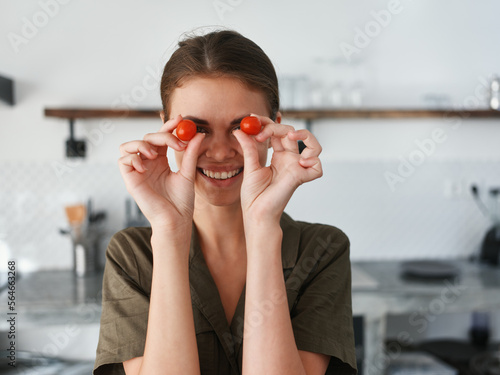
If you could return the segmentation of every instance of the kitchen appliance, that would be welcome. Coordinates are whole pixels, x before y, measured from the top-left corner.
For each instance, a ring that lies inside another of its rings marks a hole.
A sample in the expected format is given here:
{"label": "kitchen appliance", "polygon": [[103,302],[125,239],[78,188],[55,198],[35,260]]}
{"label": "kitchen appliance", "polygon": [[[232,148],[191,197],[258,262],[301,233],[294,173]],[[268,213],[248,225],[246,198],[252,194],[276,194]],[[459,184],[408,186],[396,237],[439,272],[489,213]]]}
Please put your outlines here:
{"label": "kitchen appliance", "polygon": [[13,80],[3,76],[0,76],[0,102],[4,102],[10,105],[14,105],[15,103],[14,92],[14,84]]}
{"label": "kitchen appliance", "polygon": [[101,224],[106,217],[105,211],[92,212],[92,203],[90,199],[86,206],[82,204],[75,204],[66,206],[65,209],[70,228],[68,230],[62,229],[59,231],[63,234],[70,234],[73,247],[73,270],[76,276],[83,277],[92,274],[101,268],[99,262],[99,254],[100,242],[104,234]]}
{"label": "kitchen appliance", "polygon": [[487,232],[483,240],[479,257],[480,261],[498,266],[500,263],[500,187],[492,187],[489,191],[489,200],[491,203],[492,209],[488,209],[487,206],[480,197],[479,188],[473,184],[471,190],[477,204],[485,216],[489,216],[492,220],[493,224]]}
{"label": "kitchen appliance", "polygon": [[460,269],[455,265],[447,261],[433,260],[417,260],[413,261],[405,261],[401,263],[401,268],[402,276],[406,278],[423,279],[429,280],[454,278],[460,275]]}
{"label": "kitchen appliance", "polygon": [[480,258],[483,261],[495,265],[500,265],[500,225],[496,225],[490,228],[486,234],[482,244]]}

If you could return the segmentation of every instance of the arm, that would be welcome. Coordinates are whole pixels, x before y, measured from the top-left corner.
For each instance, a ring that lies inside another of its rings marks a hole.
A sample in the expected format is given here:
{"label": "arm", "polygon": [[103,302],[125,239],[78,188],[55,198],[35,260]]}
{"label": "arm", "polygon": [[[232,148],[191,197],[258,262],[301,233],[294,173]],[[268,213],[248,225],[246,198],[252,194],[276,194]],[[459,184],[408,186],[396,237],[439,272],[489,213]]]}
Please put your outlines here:
{"label": "arm", "polygon": [[248,234],[247,280],[246,293],[245,322],[243,362],[243,374],[324,374],[328,365],[330,357],[322,354],[299,351],[295,343],[286,293],[281,262],[281,230],[278,223],[273,225],[267,225],[262,221],[263,227],[250,230]]}
{"label": "arm", "polygon": [[[168,373],[175,374],[199,374],[198,356],[189,285],[188,263],[190,235],[191,229],[185,231],[176,238],[169,233],[157,233],[153,232],[152,243],[154,257],[153,274],[146,342],[144,356],[124,362],[124,368],[127,375],[136,374]],[[171,249],[175,251],[162,252],[157,249]]]}
{"label": "arm", "polygon": [[[266,125],[260,134],[253,140],[240,131],[234,132],[243,150],[245,160],[244,179],[242,187],[242,201],[247,247],[247,276],[243,357],[243,374],[324,374],[328,365],[330,356],[315,353],[299,351],[295,343],[288,305],[281,261],[281,249],[282,233],[279,223],[279,219],[288,201],[297,187],[322,175],[321,165],[318,158],[321,148],[315,138],[307,131],[295,132],[292,127],[276,124],[264,117],[260,117],[262,123]],[[274,151],[271,167],[263,167],[259,165],[254,142],[263,142],[269,138]],[[300,138],[309,147],[300,155],[296,144]]]}
{"label": "arm", "polygon": [[[160,132],[147,135],[143,141],[134,141],[123,145],[121,149],[120,169],[128,190],[132,195],[151,224],[153,231],[151,241],[153,256],[153,269],[148,322],[144,355],[125,361],[123,365],[127,375],[146,374],[200,374],[199,364],[190,293],[188,265],[194,202],[194,180],[197,152],[203,136],[198,134],[187,146],[180,143],[171,133],[181,119],[166,121]],[[166,155],[167,145],[179,150],[185,149],[185,158],[179,173],[171,173]]]}

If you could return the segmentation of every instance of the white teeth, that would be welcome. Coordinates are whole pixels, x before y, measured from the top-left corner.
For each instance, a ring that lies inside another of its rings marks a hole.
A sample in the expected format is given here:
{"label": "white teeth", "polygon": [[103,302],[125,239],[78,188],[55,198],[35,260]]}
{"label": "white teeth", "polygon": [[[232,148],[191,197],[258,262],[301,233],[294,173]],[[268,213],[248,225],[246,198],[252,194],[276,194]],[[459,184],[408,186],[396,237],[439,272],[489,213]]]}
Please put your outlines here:
{"label": "white teeth", "polygon": [[226,172],[227,171],[221,172],[216,172],[205,169],[202,169],[203,174],[211,178],[223,180],[230,178],[236,175],[241,172],[241,168],[235,170]]}

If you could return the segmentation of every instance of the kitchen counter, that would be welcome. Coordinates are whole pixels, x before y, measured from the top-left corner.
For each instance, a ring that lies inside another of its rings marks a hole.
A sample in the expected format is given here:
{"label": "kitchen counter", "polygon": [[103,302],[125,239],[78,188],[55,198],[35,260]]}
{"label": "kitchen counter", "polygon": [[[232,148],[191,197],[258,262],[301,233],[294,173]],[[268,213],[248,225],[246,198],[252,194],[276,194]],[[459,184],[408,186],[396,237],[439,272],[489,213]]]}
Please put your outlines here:
{"label": "kitchen counter", "polygon": [[[364,351],[365,374],[382,374],[384,370],[382,359],[386,356],[384,345],[387,316],[393,314],[409,314],[416,311],[423,317],[451,312],[458,312],[478,310],[500,310],[500,268],[464,261],[456,261],[452,263],[459,269],[460,273],[456,278],[438,280],[409,278],[401,277],[401,262],[352,262],[353,277],[352,288],[353,314],[364,318]],[[51,272],[38,272],[24,275],[16,282],[16,311],[24,328],[67,324],[82,325],[87,324],[98,325],[101,311],[102,272],[83,278],[76,278],[71,271],[53,271]],[[0,296],[1,303],[0,311],[4,317],[7,313],[6,290]],[[5,318],[0,323],[0,330],[5,330],[8,326]]]}
{"label": "kitchen counter", "polygon": [[[458,260],[449,263],[458,269],[458,276],[440,279],[408,277],[403,274],[401,262],[352,262],[352,302],[354,315],[363,316],[364,322],[364,374],[375,375],[383,374],[394,353],[389,353],[385,347],[387,316],[392,315],[403,315],[410,314],[409,325],[417,328],[425,326],[441,314],[450,313],[478,311],[500,311],[500,268],[482,264],[474,263],[464,260]],[[409,332],[401,331],[399,340],[409,342],[413,340]],[[391,348],[397,352],[403,348]]]}
{"label": "kitchen counter", "polygon": [[[411,301],[431,300],[442,297],[447,311],[454,311],[489,308],[500,309],[500,268],[466,261],[455,261],[451,263],[461,271],[457,278],[449,279],[420,279],[403,277],[401,273],[401,262],[352,262],[352,276],[353,312],[357,315],[371,314],[373,305],[366,306],[365,300],[377,299],[385,304],[384,313],[394,314],[405,313],[412,310]],[[89,311],[89,306],[100,310],[101,301],[102,273],[98,273],[82,278],[75,277],[71,271],[42,271],[24,275],[16,281],[16,311],[21,315],[28,317],[34,314],[38,317],[42,314],[57,312],[58,321],[62,314],[67,314],[78,322],[83,319],[89,322],[89,318],[85,312]],[[7,303],[2,303],[0,310],[7,312]],[[0,295],[5,301],[7,291],[5,289]],[[93,317],[91,322],[98,322],[100,317]]]}
{"label": "kitchen counter", "polygon": [[[101,307],[102,272],[80,278],[74,276],[73,271],[45,271],[23,274],[16,280],[15,297],[15,311],[25,327],[32,325],[73,324],[98,324],[100,319]],[[7,306],[7,289],[0,294],[1,305],[0,310],[4,316],[8,313]],[[8,324],[3,318],[0,322],[0,330],[5,330]]]}
{"label": "kitchen counter", "polygon": [[[484,264],[475,263],[464,260],[460,261],[456,260],[448,263],[457,268],[459,273],[456,277],[442,278],[427,278],[408,277],[402,274],[401,262],[353,262],[353,310],[355,314],[369,314],[372,306],[365,306],[364,299],[375,298],[384,304],[384,313],[389,314],[404,314],[422,308],[422,302],[430,303],[429,309],[437,309],[449,312],[469,311],[474,309],[483,310],[493,310],[500,309],[500,267],[495,267]],[[371,283],[357,284],[356,276],[369,279]]]}

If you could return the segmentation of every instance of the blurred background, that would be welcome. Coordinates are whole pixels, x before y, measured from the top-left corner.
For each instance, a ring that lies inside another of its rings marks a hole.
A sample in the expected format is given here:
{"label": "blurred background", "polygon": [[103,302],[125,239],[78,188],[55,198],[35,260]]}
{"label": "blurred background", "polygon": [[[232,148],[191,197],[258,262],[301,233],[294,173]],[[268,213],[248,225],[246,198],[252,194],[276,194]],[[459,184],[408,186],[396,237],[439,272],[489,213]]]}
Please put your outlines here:
{"label": "blurred background", "polygon": [[[409,331],[414,340],[439,336],[468,339],[472,310],[488,310],[489,339],[500,338],[499,302],[485,307],[483,290],[473,289],[471,285],[498,287],[499,232],[491,232],[499,223],[500,155],[500,117],[498,113],[498,77],[500,73],[499,24],[500,4],[493,0],[479,2],[414,0],[328,1],[201,0],[183,1],[114,1],[48,0],[15,2],[0,0],[0,86],[3,99],[0,103],[0,270],[6,272],[8,259],[14,259],[20,276],[54,271],[78,273],[74,231],[64,207],[85,206],[84,222],[94,229],[90,247],[95,248],[95,265],[84,263],[83,269],[102,268],[106,244],[112,234],[129,225],[146,225],[126,191],[117,169],[118,147],[122,143],[155,131],[162,125],[159,118],[102,118],[76,119],[71,126],[68,119],[45,116],[45,108],[160,110],[159,84],[162,68],[185,32],[202,33],[218,27],[232,28],[259,44],[274,63],[279,77],[284,123],[311,129],[323,146],[324,177],[299,188],[286,210],[294,219],[331,224],[345,231],[351,241],[351,258],[360,273],[354,273],[361,289],[380,290],[382,283],[376,276],[386,273],[384,268],[374,271],[365,267],[369,263],[399,265],[390,269],[398,275],[406,261],[441,261],[423,264],[426,268],[488,257],[490,278],[481,284],[473,276],[483,273],[482,268],[469,271],[468,265],[458,267],[473,293],[484,299],[469,309],[455,308],[453,320],[444,313],[434,314],[423,332]],[[391,321],[384,318],[382,337],[396,337],[413,312],[422,310],[413,306]],[[86,143],[85,157],[67,157],[68,138]],[[87,301],[73,298],[78,286],[66,292],[79,309]],[[433,116],[407,115],[409,110],[434,112]],[[493,236],[486,255],[483,250],[487,233]],[[98,285],[89,296],[99,305]],[[429,290],[440,292],[444,284],[432,284]],[[339,110],[350,114],[343,117],[331,113]],[[90,321],[99,321],[98,307]],[[95,343],[95,329],[88,342]],[[372,117],[359,114],[371,110]],[[419,295],[430,286],[424,283]]]}

